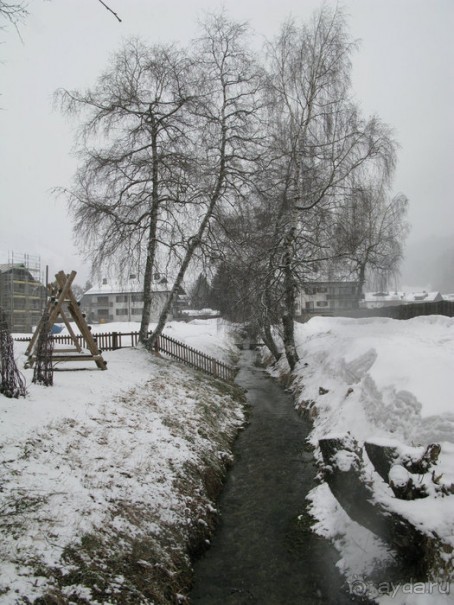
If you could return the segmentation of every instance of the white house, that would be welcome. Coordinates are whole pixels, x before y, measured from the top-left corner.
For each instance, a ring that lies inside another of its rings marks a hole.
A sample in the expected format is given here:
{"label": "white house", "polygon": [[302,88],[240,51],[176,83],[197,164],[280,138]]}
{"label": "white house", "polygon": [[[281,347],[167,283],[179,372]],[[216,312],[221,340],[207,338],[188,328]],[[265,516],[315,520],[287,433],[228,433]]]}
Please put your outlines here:
{"label": "white house", "polygon": [[[92,288],[85,292],[80,301],[82,311],[85,313],[89,323],[104,323],[116,321],[140,321],[143,308],[143,284],[132,275],[126,282],[119,282],[103,279],[101,284]],[[166,279],[156,273],[152,286],[152,303],[150,319],[151,323],[157,321],[170,293],[170,289]],[[169,319],[179,314],[179,310],[185,303],[185,296],[182,289],[174,305]]]}
{"label": "white house", "polygon": [[350,312],[359,307],[360,294],[358,291],[358,282],[352,281],[332,280],[334,281],[316,281],[304,284],[297,297],[296,306],[296,317],[305,317],[315,315],[342,315],[343,312]]}
{"label": "white house", "polygon": [[437,302],[444,300],[440,292],[428,292],[424,291],[408,293],[395,291],[396,292],[371,292],[365,293],[364,299],[361,303],[361,307],[370,309],[401,305],[418,303]]}

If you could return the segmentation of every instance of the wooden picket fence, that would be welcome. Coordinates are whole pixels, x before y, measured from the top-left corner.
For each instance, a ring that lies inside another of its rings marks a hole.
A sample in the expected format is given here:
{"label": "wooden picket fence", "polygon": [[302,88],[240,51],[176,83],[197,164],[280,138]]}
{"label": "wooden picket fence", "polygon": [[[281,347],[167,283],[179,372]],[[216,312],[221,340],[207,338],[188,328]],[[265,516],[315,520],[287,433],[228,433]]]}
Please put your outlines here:
{"label": "wooden picket fence", "polygon": [[[236,369],[210,356],[166,335],[161,335],[155,344],[155,350],[160,353],[222,380],[226,382],[233,382],[236,374]],[[92,334],[98,346],[101,351],[109,351],[132,347],[136,346],[139,341],[139,332],[130,332],[126,333],[116,332],[104,333]],[[60,335],[53,335],[54,343],[58,343],[62,345],[69,345],[73,344],[72,336]],[[75,335],[82,348],[87,348],[87,344],[82,335]],[[14,339],[18,341],[30,341],[31,337],[22,337]]]}
{"label": "wooden picket fence", "polygon": [[210,375],[220,379],[226,382],[233,382],[236,374],[236,369],[202,352],[192,348],[183,343],[165,335],[159,336],[155,345],[155,349],[161,353],[204,372]]}

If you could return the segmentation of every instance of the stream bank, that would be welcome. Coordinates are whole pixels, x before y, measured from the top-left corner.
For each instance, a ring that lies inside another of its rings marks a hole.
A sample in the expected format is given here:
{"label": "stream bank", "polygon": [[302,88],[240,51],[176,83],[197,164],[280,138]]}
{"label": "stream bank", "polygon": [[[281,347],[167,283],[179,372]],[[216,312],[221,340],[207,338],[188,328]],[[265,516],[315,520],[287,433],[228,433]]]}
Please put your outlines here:
{"label": "stream bank", "polygon": [[251,408],[250,425],[238,438],[234,449],[235,463],[229,474],[219,502],[220,520],[210,548],[194,565],[194,584],[190,597],[192,605],[299,605],[322,605],[362,602],[344,590],[343,580],[336,567],[337,553],[330,543],[310,531],[311,520],[305,512],[305,497],[315,484],[316,469],[310,452],[305,450],[305,441],[311,429],[309,421],[300,417],[294,408],[293,398],[262,369],[254,366],[255,352],[244,350],[241,354],[240,369],[236,382],[247,391],[247,400]]}

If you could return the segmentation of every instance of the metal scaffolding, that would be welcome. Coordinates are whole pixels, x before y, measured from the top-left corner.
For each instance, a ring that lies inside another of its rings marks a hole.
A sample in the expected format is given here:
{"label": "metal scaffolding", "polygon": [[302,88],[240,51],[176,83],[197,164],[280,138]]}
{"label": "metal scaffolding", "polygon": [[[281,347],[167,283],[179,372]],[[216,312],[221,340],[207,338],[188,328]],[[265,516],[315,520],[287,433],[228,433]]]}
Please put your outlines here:
{"label": "metal scaffolding", "polygon": [[42,315],[47,297],[46,289],[42,282],[40,256],[25,254],[20,255],[9,251],[7,263],[0,263],[0,306],[4,311],[10,330],[17,333],[30,333],[38,323]]}

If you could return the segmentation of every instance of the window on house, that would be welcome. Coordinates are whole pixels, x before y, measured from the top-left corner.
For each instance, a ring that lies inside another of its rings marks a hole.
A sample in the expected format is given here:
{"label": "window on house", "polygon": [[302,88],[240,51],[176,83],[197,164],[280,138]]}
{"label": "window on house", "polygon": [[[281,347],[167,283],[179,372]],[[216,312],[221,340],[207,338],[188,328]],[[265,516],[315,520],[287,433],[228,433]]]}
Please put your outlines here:
{"label": "window on house", "polygon": [[109,297],[107,296],[98,296],[97,299],[98,304],[106,304],[106,306],[109,302]]}
{"label": "window on house", "polygon": [[101,318],[105,318],[109,316],[109,310],[107,309],[98,309],[98,317]]}
{"label": "window on house", "polygon": [[326,301],[317,301],[317,304],[316,302],[317,307],[326,307],[328,306],[328,302]]}
{"label": "window on house", "polygon": [[310,301],[305,303],[305,308],[308,309],[313,309],[314,307],[314,303]]}
{"label": "window on house", "polygon": [[124,316],[128,314],[128,310],[126,309],[116,309],[116,315],[119,316]]}
{"label": "window on house", "polygon": [[141,293],[137,294],[135,294],[131,295],[131,298],[132,302],[142,302],[143,300],[143,294]]}
{"label": "window on house", "polygon": [[116,297],[116,301],[117,303],[126,302],[128,301],[128,296],[126,295],[117,295]]}

